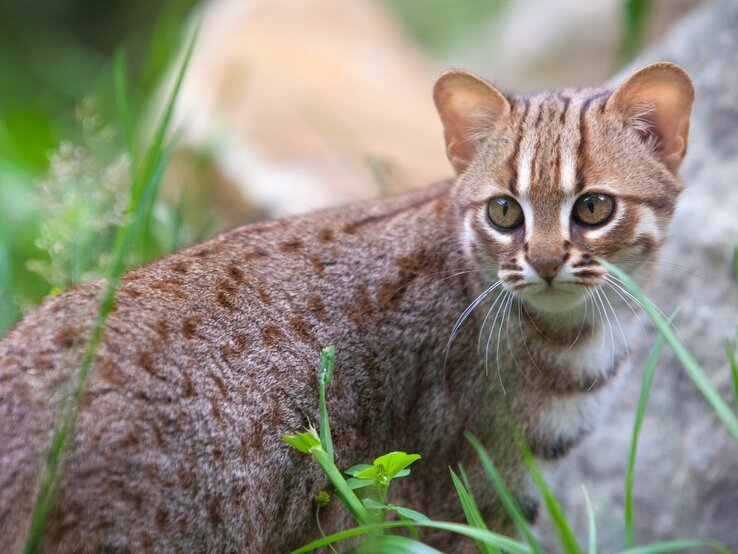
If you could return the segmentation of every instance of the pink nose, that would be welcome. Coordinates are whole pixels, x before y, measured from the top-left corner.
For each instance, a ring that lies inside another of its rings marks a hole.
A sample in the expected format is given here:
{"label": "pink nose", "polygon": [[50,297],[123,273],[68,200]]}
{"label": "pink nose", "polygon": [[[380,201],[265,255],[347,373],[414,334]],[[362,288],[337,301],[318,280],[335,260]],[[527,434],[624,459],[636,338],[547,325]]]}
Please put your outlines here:
{"label": "pink nose", "polygon": [[539,259],[541,260],[530,260],[531,265],[538,275],[550,284],[556,276],[562,264],[563,260]]}

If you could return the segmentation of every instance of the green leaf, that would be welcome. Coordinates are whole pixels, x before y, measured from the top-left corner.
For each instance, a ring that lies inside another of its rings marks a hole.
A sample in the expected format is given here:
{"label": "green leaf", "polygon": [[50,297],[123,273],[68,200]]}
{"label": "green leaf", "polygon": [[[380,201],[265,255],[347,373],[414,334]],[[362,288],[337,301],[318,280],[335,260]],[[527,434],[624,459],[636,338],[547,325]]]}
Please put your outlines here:
{"label": "green leaf", "polygon": [[494,532],[478,529],[458,523],[431,521],[426,523],[416,522],[393,521],[376,524],[370,524],[336,533],[314,541],[293,551],[292,554],[301,554],[313,551],[330,544],[354,537],[387,529],[417,526],[447,531],[467,537],[501,549],[511,554],[528,554],[532,553],[527,545]]}
{"label": "green leaf", "polygon": [[683,540],[675,540],[647,545],[639,546],[621,551],[620,554],[658,554],[674,552],[683,552],[688,550],[706,547],[723,554],[731,554],[729,549],[717,542],[713,541]]}
{"label": "green leaf", "polygon": [[694,359],[686,348],[677,337],[667,319],[663,317],[652,301],[648,299],[632,278],[620,269],[606,261],[599,258],[594,258],[624,284],[626,288],[635,298],[649,317],[658,331],[663,335],[689,376],[711,406],[717,416],[738,444],[738,420],[712,384],[704,371]]}
{"label": "green leaf", "polygon": [[[733,347],[727,338],[725,341],[725,348],[729,363],[730,366],[731,378],[733,386],[734,397],[736,406],[736,410],[738,410],[738,364],[736,360],[735,353]],[[737,333],[738,335],[738,328]]]}
{"label": "green leaf", "polygon": [[409,454],[399,451],[395,451],[384,455],[374,460],[374,466],[378,466],[384,468],[387,480],[390,480],[394,478],[403,470],[422,457],[418,454]]}
{"label": "green leaf", "polygon": [[283,440],[301,452],[305,453],[309,453],[312,448],[321,446],[320,440],[314,430],[309,430],[303,433],[298,433],[294,435],[283,435]]}
{"label": "green leaf", "polygon": [[321,445],[333,462],[334,454],[326,401],[326,388],[332,383],[335,360],[335,346],[330,346],[323,349],[321,353],[321,364],[319,372],[319,404],[320,416],[319,429]]}
{"label": "green leaf", "polygon": [[597,554],[597,534],[596,523],[593,509],[590,498],[585,486],[581,485],[587,511],[588,523],[588,554]]}
{"label": "green leaf", "polygon": [[563,510],[559,502],[546,482],[537,465],[533,454],[528,446],[522,438],[518,437],[518,442],[523,454],[523,458],[536,485],[542,494],[562,546],[567,553],[572,554],[583,554],[574,534]]}
{"label": "green leaf", "polygon": [[381,473],[382,468],[374,466],[370,466],[370,467],[361,471],[356,473],[355,476],[357,479],[366,480],[370,480],[374,483],[382,477]]}
{"label": "green leaf", "polygon": [[631,441],[626,479],[625,506],[625,546],[632,547],[635,543],[635,535],[633,519],[633,493],[634,469],[641,426],[644,418],[656,366],[660,357],[662,347],[665,340],[663,335],[659,335],[656,340],[643,375],[640,396],[635,418]]}
{"label": "green leaf", "polygon": [[360,472],[367,469],[374,467],[369,464],[357,464],[350,467],[343,472],[354,477]]}
{"label": "green leaf", "polygon": [[540,544],[531,530],[529,525],[512,494],[507,487],[505,483],[484,447],[475,436],[469,433],[465,433],[466,437],[475,449],[489,478],[493,485],[504,507],[520,532],[524,537],[530,546],[533,552],[537,554],[544,554],[544,551]]}
{"label": "green leaf", "polygon": [[389,509],[388,505],[382,503],[370,498],[363,498],[362,501],[363,504],[366,508],[374,510],[385,510]]}
{"label": "green leaf", "polygon": [[[464,486],[461,481],[451,468],[449,468],[453,484],[459,497],[466,519],[470,526],[480,529],[487,530],[487,527],[471,494]],[[479,550],[484,554],[499,554],[499,551],[493,547],[478,541],[476,543]]]}
{"label": "green leaf", "polygon": [[417,522],[426,523],[431,521],[428,517],[421,513],[412,509],[395,505],[390,503],[389,508],[395,511],[400,516],[409,520]]}
{"label": "green leaf", "polygon": [[370,479],[364,479],[350,478],[346,481],[351,489],[354,490],[360,489],[374,484],[374,481]]}

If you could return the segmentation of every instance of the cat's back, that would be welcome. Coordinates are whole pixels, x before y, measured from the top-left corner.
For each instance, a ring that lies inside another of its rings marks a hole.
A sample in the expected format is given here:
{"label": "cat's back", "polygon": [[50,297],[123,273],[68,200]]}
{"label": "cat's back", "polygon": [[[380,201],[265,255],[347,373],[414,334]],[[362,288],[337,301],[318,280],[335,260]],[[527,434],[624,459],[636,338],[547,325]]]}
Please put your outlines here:
{"label": "cat's back", "polygon": [[[398,243],[390,226],[372,236],[371,225],[438,196],[446,189],[438,188],[391,199],[239,228],[129,273],[122,279],[97,352],[60,483],[57,502],[45,536],[50,545],[84,549],[92,535],[101,538],[98,545],[151,547],[156,537],[169,536],[172,545],[187,544],[203,549],[243,544],[244,536],[259,540],[259,529],[296,519],[286,499],[273,499],[284,490],[281,472],[287,463],[302,463],[303,459],[283,447],[280,437],[318,419],[314,404],[320,347],[337,342],[351,330],[334,322],[356,314],[354,279],[370,283]],[[11,552],[21,549],[47,453],[59,418],[62,398],[71,392],[96,318],[104,285],[92,282],[64,292],[24,319],[0,343],[0,537]],[[268,465],[269,452],[292,458]],[[341,341],[349,351],[351,340]]]}

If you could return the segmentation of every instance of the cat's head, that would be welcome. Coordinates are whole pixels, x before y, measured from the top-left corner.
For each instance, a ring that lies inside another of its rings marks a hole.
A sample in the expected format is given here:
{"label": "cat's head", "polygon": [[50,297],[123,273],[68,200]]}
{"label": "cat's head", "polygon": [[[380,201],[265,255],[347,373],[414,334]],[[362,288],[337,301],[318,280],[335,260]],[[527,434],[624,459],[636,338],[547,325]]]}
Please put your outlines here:
{"label": "cat's head", "polygon": [[614,91],[603,89],[565,89],[521,97],[506,96],[485,81],[465,71],[453,70],[442,75],[436,84],[433,96],[443,123],[448,156],[458,176],[454,196],[460,207],[461,239],[475,266],[488,268],[492,278],[499,278],[505,288],[542,312],[564,312],[581,304],[589,289],[602,285],[607,271],[593,259],[599,256],[635,274],[648,264],[665,237],[682,185],[675,173],[686,152],[689,121],[694,92],[688,75],[672,63],[656,63],[638,71]]}

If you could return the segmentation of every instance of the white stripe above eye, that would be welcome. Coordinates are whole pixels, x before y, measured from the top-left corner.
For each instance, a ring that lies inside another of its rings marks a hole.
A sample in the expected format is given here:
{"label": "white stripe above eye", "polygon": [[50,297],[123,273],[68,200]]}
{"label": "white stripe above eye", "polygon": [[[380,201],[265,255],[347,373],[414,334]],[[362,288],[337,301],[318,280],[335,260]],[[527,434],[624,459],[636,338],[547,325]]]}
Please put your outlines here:
{"label": "white stripe above eye", "polygon": [[530,150],[526,149],[521,153],[517,176],[517,187],[519,195],[524,195],[530,187],[531,183],[532,153]]}
{"label": "white stripe above eye", "polygon": [[576,201],[577,197],[568,197],[561,203],[560,210],[560,231],[565,240],[570,240],[570,223],[573,206]]}
{"label": "white stripe above eye", "polygon": [[568,152],[563,155],[563,161],[561,166],[560,181],[560,185],[563,190],[568,193],[574,193],[576,186],[576,161],[571,152]]}

